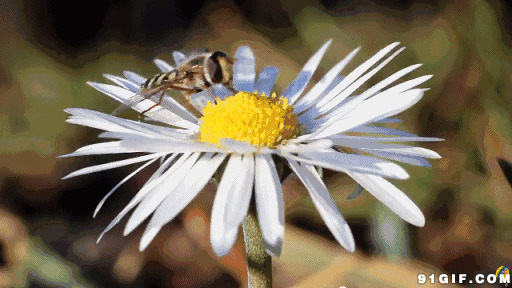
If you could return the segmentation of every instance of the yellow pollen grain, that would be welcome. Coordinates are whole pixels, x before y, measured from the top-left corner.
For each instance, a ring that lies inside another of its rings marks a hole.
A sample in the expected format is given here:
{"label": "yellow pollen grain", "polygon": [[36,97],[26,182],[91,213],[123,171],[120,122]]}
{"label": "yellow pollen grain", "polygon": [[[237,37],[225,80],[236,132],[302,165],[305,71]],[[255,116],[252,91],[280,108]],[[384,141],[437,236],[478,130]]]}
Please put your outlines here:
{"label": "yellow pollen grain", "polygon": [[294,113],[293,106],[288,104],[288,99],[277,97],[275,93],[270,97],[256,93],[238,92],[238,93],[223,100],[218,99],[216,104],[209,103],[203,109],[203,117],[199,120],[201,121],[200,132],[200,141],[215,144],[220,148],[220,140],[224,138],[246,142],[259,147],[263,146],[271,148],[275,147],[285,140],[293,137],[298,133],[297,117]]}

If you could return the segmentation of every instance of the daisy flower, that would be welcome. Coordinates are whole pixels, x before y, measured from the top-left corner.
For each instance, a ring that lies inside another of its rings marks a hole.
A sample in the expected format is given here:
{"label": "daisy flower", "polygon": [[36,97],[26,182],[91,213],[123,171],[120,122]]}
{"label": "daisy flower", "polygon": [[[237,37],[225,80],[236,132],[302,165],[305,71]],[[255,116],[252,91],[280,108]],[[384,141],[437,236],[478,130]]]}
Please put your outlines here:
{"label": "daisy flower", "polygon": [[[160,161],[159,167],[135,196],[107,227],[99,239],[133,209],[123,232],[126,236],[151,216],[140,241],[140,250],[145,249],[162,227],[175,218],[194,198],[214,175],[219,168],[223,171],[212,208],[210,238],[213,250],[219,256],[225,255],[234,245],[240,225],[247,214],[253,193],[258,218],[266,251],[272,255],[279,255],[284,237],[284,206],[281,185],[274,160],[284,161],[305,185],[319,213],[338,242],[349,251],[355,251],[355,243],[349,226],[336,206],[318,172],[319,167],[346,173],[364,188],[404,220],[416,226],[424,226],[425,220],[422,211],[402,192],[386,179],[406,179],[410,176],[396,162],[428,167],[427,158],[441,158],[435,151],[397,143],[402,142],[437,141],[442,139],[421,137],[402,131],[385,127],[381,124],[400,121],[391,117],[407,109],[419,101],[427,89],[416,88],[432,76],[423,76],[396,84],[398,80],[422,65],[412,65],[395,73],[365,90],[354,93],[369,79],[403,50],[398,43],[388,45],[344,77],[338,76],[360,49],[355,49],[333,67],[310,89],[306,91],[312,77],[332,41],[328,41],[309,59],[293,82],[279,96],[271,92],[279,72],[277,67],[266,67],[256,75],[254,54],[248,46],[239,47],[234,57],[236,61],[233,68],[233,86],[237,93],[218,85],[192,96],[195,106],[202,113],[199,118],[170,97],[165,97],[164,103],[144,115],[153,121],[146,123],[124,119],[99,112],[80,108],[67,109],[69,123],[96,128],[105,131],[99,136],[113,140],[85,146],[66,156],[78,156],[104,154],[126,154],[134,156],[127,159],[84,168],[70,174],[66,178],[82,175],[137,163],[144,163],[111,190],[98,205],[95,215],[109,196],[120,186],[153,162]],[[132,72],[124,72],[124,77],[104,75],[116,85],[89,82],[92,87],[122,103],[136,94],[146,79]],[[150,98],[131,107],[141,113],[155,104]],[[157,58],[154,63],[165,73],[174,67]],[[180,63],[184,56],[181,52],[173,52],[175,62]]]}

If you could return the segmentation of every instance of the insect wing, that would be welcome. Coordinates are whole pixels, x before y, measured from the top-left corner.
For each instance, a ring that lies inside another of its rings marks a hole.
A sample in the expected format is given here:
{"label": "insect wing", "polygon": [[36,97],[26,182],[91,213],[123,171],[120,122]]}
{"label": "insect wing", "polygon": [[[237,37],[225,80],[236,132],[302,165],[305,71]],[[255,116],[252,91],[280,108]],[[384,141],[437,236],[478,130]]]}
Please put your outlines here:
{"label": "insect wing", "polygon": [[158,88],[151,90],[144,93],[139,92],[128,99],[112,112],[111,115],[116,116],[144,100],[145,100],[155,95],[156,92],[158,92],[159,88]]}

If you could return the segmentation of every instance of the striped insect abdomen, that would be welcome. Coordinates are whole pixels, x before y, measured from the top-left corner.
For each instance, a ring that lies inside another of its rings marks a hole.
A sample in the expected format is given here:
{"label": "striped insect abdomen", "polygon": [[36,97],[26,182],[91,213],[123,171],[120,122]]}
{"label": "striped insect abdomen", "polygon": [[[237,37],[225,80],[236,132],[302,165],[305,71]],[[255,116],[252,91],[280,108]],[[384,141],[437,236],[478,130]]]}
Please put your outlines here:
{"label": "striped insect abdomen", "polygon": [[171,80],[175,78],[178,71],[174,70],[165,73],[161,73],[157,74],[151,78],[147,79],[141,86],[142,89],[150,90],[151,89],[162,86],[164,84],[171,79]]}

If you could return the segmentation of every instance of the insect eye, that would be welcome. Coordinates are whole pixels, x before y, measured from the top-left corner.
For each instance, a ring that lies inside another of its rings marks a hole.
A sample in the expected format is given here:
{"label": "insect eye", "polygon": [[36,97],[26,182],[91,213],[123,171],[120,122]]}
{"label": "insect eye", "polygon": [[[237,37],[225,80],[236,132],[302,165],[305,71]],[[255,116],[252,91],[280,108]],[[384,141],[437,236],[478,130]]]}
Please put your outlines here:
{"label": "insect eye", "polygon": [[209,75],[212,82],[213,83],[217,84],[222,82],[223,78],[222,70],[217,59],[212,59],[213,57],[207,60],[207,71]]}

